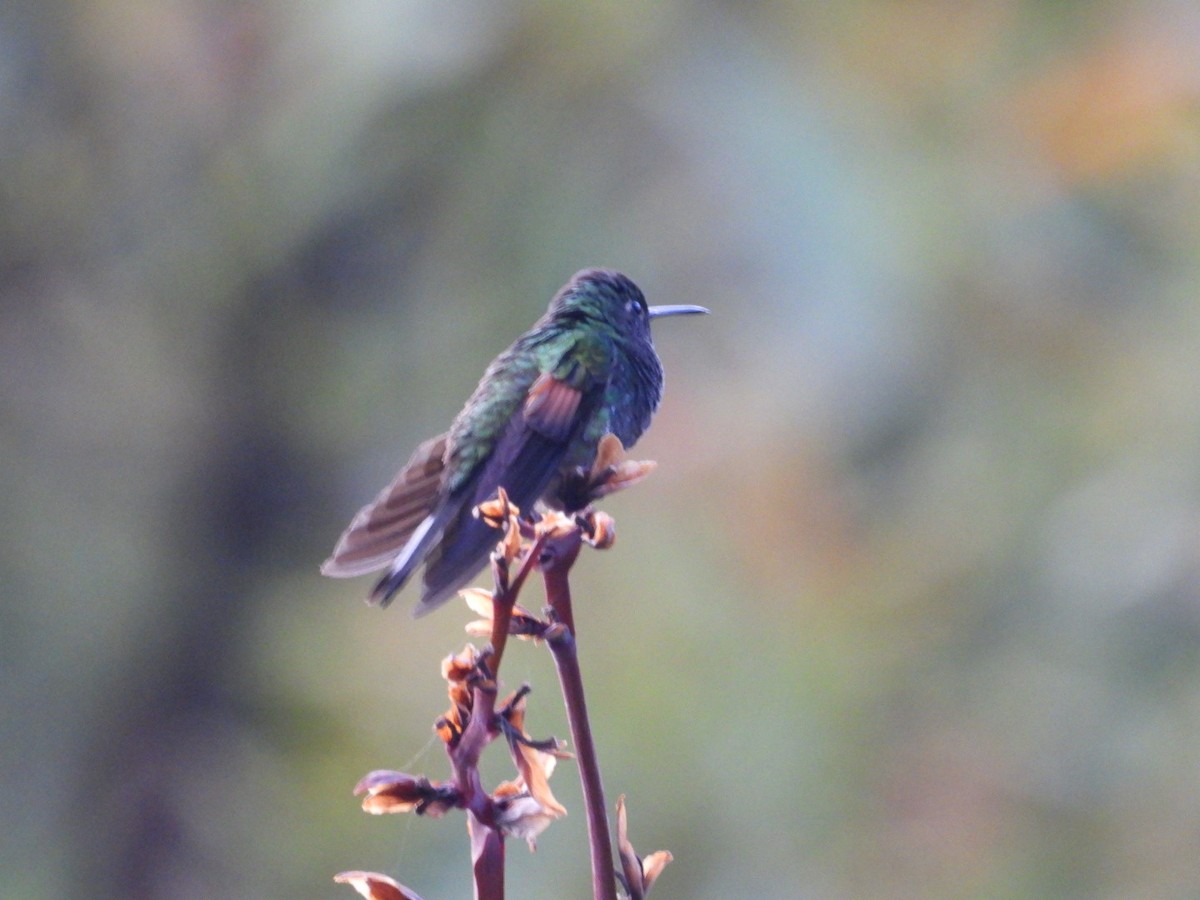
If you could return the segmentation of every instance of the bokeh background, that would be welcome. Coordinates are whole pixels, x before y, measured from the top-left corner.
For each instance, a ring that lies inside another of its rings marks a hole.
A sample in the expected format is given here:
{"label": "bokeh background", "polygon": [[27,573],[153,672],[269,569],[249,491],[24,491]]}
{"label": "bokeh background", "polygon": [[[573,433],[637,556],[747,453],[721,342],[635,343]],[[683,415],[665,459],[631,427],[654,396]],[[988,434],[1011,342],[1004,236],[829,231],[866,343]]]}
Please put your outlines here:
{"label": "bokeh background", "polygon": [[[0,496],[0,897],[349,897],[330,877],[345,868],[387,871],[430,898],[469,896],[463,821],[366,817],[349,791],[362,773],[381,766],[446,776],[429,727],[446,705],[438,661],[464,643],[465,606],[413,622],[410,593],[385,613],[360,602],[369,583],[322,580],[316,568],[351,515],[389,479],[418,441],[445,428],[490,358],[538,317],[555,288],[585,264],[622,268],[658,303],[703,302],[714,315],[659,324],[668,396],[638,454],[661,462],[653,479],[608,503],[621,537],[609,554],[586,553],[576,570],[583,663],[609,796],[628,794],[635,845],[676,854],[654,895],[664,898],[1029,897],[1200,897],[1200,6],[1187,1],[553,2],[548,0],[12,0],[0,6]],[[536,856],[510,845],[510,893],[534,899],[587,896],[587,856],[576,772],[568,763],[554,777],[570,815],[543,834]],[[529,726],[540,736],[568,732],[545,650],[520,644],[506,658],[506,683],[533,682]],[[511,770],[497,746],[488,777]]]}

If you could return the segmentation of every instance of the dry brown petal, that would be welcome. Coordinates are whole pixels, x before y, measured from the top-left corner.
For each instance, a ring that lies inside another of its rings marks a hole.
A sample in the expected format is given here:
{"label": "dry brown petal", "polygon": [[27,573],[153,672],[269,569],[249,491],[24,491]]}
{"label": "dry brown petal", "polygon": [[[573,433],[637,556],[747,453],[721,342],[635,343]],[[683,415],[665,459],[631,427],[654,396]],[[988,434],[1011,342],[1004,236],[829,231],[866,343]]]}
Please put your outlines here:
{"label": "dry brown petal", "polygon": [[587,496],[593,501],[607,495],[631,486],[645,478],[653,471],[657,464],[652,461],[634,461],[625,459],[625,449],[615,435],[607,434],[601,440],[597,448],[596,456],[587,478]]}
{"label": "dry brown petal", "polygon": [[478,619],[468,622],[464,627],[465,632],[470,636],[487,638],[491,636],[492,630],[492,624],[490,620],[484,619]]}
{"label": "dry brown petal", "polygon": [[657,851],[649,855],[643,860],[638,857],[628,837],[628,827],[625,798],[622,794],[617,801],[617,841],[622,870],[619,874],[632,900],[643,900],[667,864],[674,860],[670,851]]}
{"label": "dry brown petal", "polygon": [[452,706],[435,724],[435,731],[444,743],[451,744],[463,733],[473,705],[473,687],[489,683],[480,678],[479,652],[474,645],[467,643],[460,654],[447,656],[442,663],[442,676],[448,681],[448,695]]}
{"label": "dry brown petal", "polygon": [[461,590],[460,595],[466,602],[472,611],[482,618],[468,622],[465,628],[469,635],[480,637],[490,637],[494,615],[494,598],[492,592],[479,588],[474,587]]}
{"label": "dry brown petal", "polygon": [[508,722],[515,730],[524,735],[524,718],[527,705],[527,699],[530,688],[526,686],[520,696],[515,691],[506,698],[500,705]]}
{"label": "dry brown petal", "polygon": [[557,761],[554,754],[540,750],[525,744],[518,743],[513,748],[514,759],[522,779],[530,794],[543,808],[548,813],[555,817],[566,815],[567,811],[557,800],[550,789],[549,782]]}
{"label": "dry brown petal", "polygon": [[620,795],[616,803],[617,815],[617,841],[621,867],[622,880],[628,893],[633,900],[642,900],[645,891],[641,863],[627,835],[627,818],[624,795]]}
{"label": "dry brown petal", "polygon": [[556,745],[553,751],[537,748],[518,739],[517,734],[526,741],[532,740],[524,730],[524,719],[526,707],[526,695],[521,695],[515,700],[504,704],[506,720],[511,728],[507,736],[511,754],[520,774],[520,781],[530,794],[543,808],[547,813],[559,816],[566,814],[566,809],[555,798],[549,786],[549,779],[553,772],[557,761],[556,757],[570,755],[561,752]]}
{"label": "dry brown petal", "polygon": [[[510,621],[508,633],[512,636],[525,640],[540,641],[548,626],[519,607],[515,607]],[[469,622],[463,627],[470,636],[491,638],[493,625],[491,619],[478,619]]]}
{"label": "dry brown petal", "polygon": [[448,782],[431,783],[427,778],[389,770],[375,770],[362,778],[353,791],[355,795],[366,794],[361,804],[364,811],[373,814],[405,813],[415,811],[420,814],[436,818],[458,805],[459,795],[456,788]]}
{"label": "dry brown petal", "polygon": [[451,709],[449,713],[435,722],[434,730],[438,737],[446,744],[453,744],[462,733],[463,728],[457,716],[457,710]]}
{"label": "dry brown petal", "polygon": [[499,803],[496,818],[496,823],[502,832],[522,838],[526,841],[531,851],[536,850],[536,839],[552,822],[563,814],[556,814],[545,809],[533,797],[526,794],[520,794],[510,800]]}
{"label": "dry brown petal", "polygon": [[475,507],[473,511],[475,515],[491,527],[502,528],[514,517],[519,516],[520,508],[511,503],[504,488],[499,487],[497,496],[482,503]]}
{"label": "dry brown petal", "polygon": [[470,688],[461,684],[451,684],[448,692],[451,700],[451,706],[443,716],[435,722],[435,731],[442,740],[448,744],[453,742],[464,730],[470,713],[472,692]]}
{"label": "dry brown petal", "polygon": [[[468,633],[474,636],[490,637],[494,615],[494,594],[478,587],[461,590],[460,594],[474,612],[482,618],[468,623],[465,627]],[[510,623],[509,634],[521,637],[538,637],[546,626],[527,609],[518,604],[514,604]]]}
{"label": "dry brown petal", "polygon": [[448,696],[452,705],[447,715],[454,722],[464,726],[472,707],[473,697],[472,690],[468,685],[461,683],[452,683],[448,688]]}
{"label": "dry brown petal", "polygon": [[612,468],[606,477],[594,485],[590,492],[593,499],[600,498],[632,486],[650,475],[657,466],[657,462],[650,460],[637,461],[627,460]]}
{"label": "dry brown petal", "polygon": [[381,786],[393,785],[406,780],[415,781],[416,777],[394,770],[372,770],[367,775],[363,776],[353,789],[353,794],[357,795],[371,791]]}
{"label": "dry brown petal", "polygon": [[402,772],[390,770],[375,770],[362,777],[353,790],[355,796],[366,794],[370,796],[385,792],[392,796],[397,802],[412,802],[414,806],[421,798],[421,782],[428,783],[425,779]]}
{"label": "dry brown petal", "polygon": [[673,855],[667,850],[653,852],[642,860],[642,866],[644,886],[644,892],[648,893],[667,864],[673,861]]}
{"label": "dry brown petal", "polygon": [[455,719],[464,719],[472,707],[473,697],[471,687],[465,683],[455,682],[448,686],[448,696],[451,701]]}
{"label": "dry brown petal", "polygon": [[520,527],[516,516],[512,516],[508,521],[501,544],[504,559],[510,566],[521,553],[522,545],[522,539]]}
{"label": "dry brown petal", "polygon": [[596,511],[588,514],[585,520],[585,542],[597,549],[603,550],[612,547],[616,539],[616,531],[615,520],[608,514],[601,511]]}
{"label": "dry brown petal", "polygon": [[452,683],[465,683],[475,671],[478,653],[474,645],[468,643],[460,654],[447,656],[442,663],[441,673],[443,678]]}
{"label": "dry brown petal", "polygon": [[348,871],[337,874],[333,880],[337,883],[349,884],[368,900],[423,900],[418,894],[387,876],[378,873],[359,871]]}
{"label": "dry brown petal", "polygon": [[578,527],[574,519],[557,510],[548,510],[539,521],[537,527],[539,533],[546,535],[547,539],[552,540],[565,536]]}
{"label": "dry brown petal", "polygon": [[399,800],[385,793],[378,795],[372,795],[364,798],[362,802],[363,811],[373,815],[394,814],[413,812],[419,804],[420,800],[405,801]]}
{"label": "dry brown petal", "polygon": [[493,617],[494,599],[492,592],[478,587],[472,587],[460,590],[459,594],[466,602],[472,611],[481,616],[488,618]]}
{"label": "dry brown petal", "polygon": [[589,480],[594,482],[601,478],[606,471],[618,465],[625,456],[625,449],[619,438],[611,432],[605,434],[599,441],[595,458],[589,476]]}
{"label": "dry brown petal", "polygon": [[549,625],[518,606],[516,606],[510,623],[509,634],[523,640],[530,640],[536,643],[540,642]]}
{"label": "dry brown petal", "polygon": [[493,790],[491,795],[493,799],[498,801],[508,798],[512,798],[527,793],[525,786],[519,777],[517,779],[507,780],[501,783]]}

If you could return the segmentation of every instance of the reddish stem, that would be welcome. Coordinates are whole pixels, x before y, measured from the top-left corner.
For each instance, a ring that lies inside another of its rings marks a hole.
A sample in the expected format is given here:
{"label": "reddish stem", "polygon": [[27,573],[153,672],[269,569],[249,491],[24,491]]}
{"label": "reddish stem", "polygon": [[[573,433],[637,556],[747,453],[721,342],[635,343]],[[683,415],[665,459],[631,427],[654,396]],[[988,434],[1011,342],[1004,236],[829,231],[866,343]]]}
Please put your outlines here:
{"label": "reddish stem", "polygon": [[496,736],[491,726],[493,720],[496,694],[494,684],[483,684],[473,688],[471,717],[459,740],[448,750],[457,785],[468,813],[468,828],[471,840],[473,882],[475,900],[504,900],[504,837],[495,826],[493,801],[483,787],[477,764],[484,748]]}
{"label": "reddish stem", "polygon": [[478,684],[473,688],[471,717],[461,737],[449,752],[456,780],[468,813],[468,828],[471,839],[475,900],[504,900],[505,847],[503,835],[496,826],[494,802],[482,785],[478,764],[485,746],[495,738],[495,704],[499,670],[507,640],[514,605],[523,583],[539,558],[544,538],[539,537],[530,548],[515,575],[510,579],[506,564],[502,561],[493,562],[494,586],[492,644],[482,666],[491,683]]}
{"label": "reddish stem", "polygon": [[493,594],[493,620],[491,638],[492,649],[487,658],[487,665],[493,677],[498,679],[499,668],[508,638],[514,605],[528,574],[537,564],[545,539],[545,534],[539,534],[528,549],[515,575],[510,579],[504,561],[493,560],[494,589]]}
{"label": "reddish stem", "polygon": [[475,815],[473,811],[468,816],[468,828],[471,840],[472,866],[475,900],[504,900],[504,884],[505,850],[504,837],[497,829],[483,823]]}
{"label": "reddish stem", "polygon": [[594,900],[615,900],[617,894],[610,833],[599,767],[587,711],[582,678],[578,658],[568,573],[580,550],[582,535],[578,529],[573,529],[565,535],[548,541],[539,556],[548,600],[557,620],[566,629],[547,640],[554,659],[564,699],[581,779],[589,832]]}

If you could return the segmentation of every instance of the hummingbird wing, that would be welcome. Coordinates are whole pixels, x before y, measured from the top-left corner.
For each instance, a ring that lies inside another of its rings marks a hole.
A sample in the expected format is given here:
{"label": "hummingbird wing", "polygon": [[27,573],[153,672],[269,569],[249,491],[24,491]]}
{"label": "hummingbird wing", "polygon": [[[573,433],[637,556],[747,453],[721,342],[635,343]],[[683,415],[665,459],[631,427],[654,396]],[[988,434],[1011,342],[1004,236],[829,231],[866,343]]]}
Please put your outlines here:
{"label": "hummingbird wing", "polygon": [[497,531],[472,517],[471,508],[494,496],[502,485],[512,502],[524,511],[531,509],[556,474],[570,444],[601,398],[603,388],[571,372],[571,382],[546,372],[535,380],[517,414],[513,416],[496,446],[475,479],[465,487],[458,514],[446,522],[441,540],[431,549],[425,561],[424,591],[415,615],[423,615],[454,595],[458,589],[476,574],[499,539]]}
{"label": "hummingbird wing", "polygon": [[352,577],[378,570],[390,564],[436,505],[443,480],[448,434],[442,434],[423,443],[415,451],[407,464],[378,496],[359,511],[341,536],[332,554],[321,566],[322,574],[332,577]]}

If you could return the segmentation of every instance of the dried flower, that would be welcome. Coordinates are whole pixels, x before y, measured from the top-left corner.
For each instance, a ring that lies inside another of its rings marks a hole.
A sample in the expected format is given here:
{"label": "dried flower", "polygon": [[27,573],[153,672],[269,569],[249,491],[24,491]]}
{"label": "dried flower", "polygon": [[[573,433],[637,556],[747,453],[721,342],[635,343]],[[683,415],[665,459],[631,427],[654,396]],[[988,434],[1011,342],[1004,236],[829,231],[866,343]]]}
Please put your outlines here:
{"label": "dried flower", "polygon": [[618,832],[617,840],[622,868],[617,874],[631,900],[643,900],[666,865],[674,859],[670,851],[659,851],[652,853],[643,859],[637,856],[627,834],[627,818],[624,794],[617,799]]}
{"label": "dried flower", "polygon": [[599,498],[633,485],[650,474],[657,465],[652,461],[633,461],[624,459],[625,449],[617,436],[610,433],[603,436],[598,444],[596,456],[590,469],[579,468],[565,476],[559,492],[569,509],[584,509]]}
{"label": "dried flower", "polygon": [[616,542],[616,529],[615,522],[610,515],[602,511],[591,511],[580,517],[580,524],[583,530],[585,542],[597,549],[603,550],[608,549]]}
{"label": "dried flower", "polygon": [[360,871],[348,871],[337,874],[333,880],[337,883],[351,884],[366,900],[423,900],[418,894],[385,875],[377,873]]}
{"label": "dried flower", "polygon": [[500,712],[501,730],[505,733],[511,753],[518,770],[518,777],[500,784],[491,795],[497,811],[497,825],[505,832],[525,839],[532,850],[536,848],[536,837],[554,820],[567,814],[567,810],[556,800],[548,785],[558,758],[571,758],[571,754],[561,750],[559,742],[552,738],[537,742],[524,731],[525,699],[529,691],[526,685],[506,701]]}
{"label": "dried flower", "polygon": [[[523,791],[507,796],[500,796],[501,790],[499,787],[494,795],[497,810],[496,819],[497,825],[503,833],[525,839],[531,851],[536,851],[536,838],[555,820],[565,814],[565,810],[561,813],[550,811],[545,808],[529,794]],[[500,788],[504,788],[514,783],[507,783]]]}
{"label": "dried flower", "polygon": [[522,551],[522,540],[521,529],[515,513],[510,519],[504,531],[504,536],[500,546],[504,560],[510,565],[515,561]]}
{"label": "dried flower", "polygon": [[545,535],[547,540],[553,540],[567,535],[577,527],[575,520],[571,517],[557,510],[547,510],[538,521],[536,528],[538,534]]}
{"label": "dried flower", "polygon": [[505,527],[511,519],[519,516],[521,510],[516,505],[511,503],[503,486],[498,488],[497,496],[482,503],[473,509],[473,513],[484,522],[490,526],[497,529]]}
{"label": "dried flower", "polygon": [[565,815],[567,811],[555,798],[549,787],[549,779],[553,772],[558,758],[570,758],[570,754],[562,751],[559,742],[553,738],[540,742],[534,741],[524,730],[525,700],[523,696],[507,707],[503,718],[508,727],[504,729],[513,759],[518,769],[520,781],[532,797],[548,812],[556,817]]}
{"label": "dried flower", "polygon": [[[459,592],[468,605],[480,618],[470,622],[464,627],[469,635],[481,637],[490,637],[492,633],[494,614],[494,595],[489,591],[479,588],[468,588]],[[540,640],[549,625],[518,604],[514,604],[508,630],[508,634],[524,639]]]}
{"label": "dried flower", "polygon": [[500,559],[507,565],[511,565],[522,549],[522,533],[520,517],[520,508],[511,502],[503,486],[498,488],[496,496],[476,506],[472,511],[475,516],[491,527],[503,530],[504,534],[497,547]]}
{"label": "dried flower", "polygon": [[435,731],[445,744],[453,744],[465,729],[470,717],[473,701],[472,689],[476,684],[485,683],[481,669],[481,653],[469,642],[460,654],[447,656],[442,663],[442,676],[448,683],[448,693],[451,704],[450,708],[435,724]]}
{"label": "dried flower", "polygon": [[356,796],[366,794],[362,803],[364,811],[375,814],[415,812],[419,815],[427,815],[436,818],[460,804],[461,796],[456,786],[448,782],[431,783],[427,778],[389,770],[374,770],[359,781],[354,790]]}
{"label": "dried flower", "polygon": [[445,658],[442,663],[441,670],[442,678],[451,683],[466,683],[475,673],[479,656],[477,648],[473,645],[468,643],[458,655],[453,654]]}

